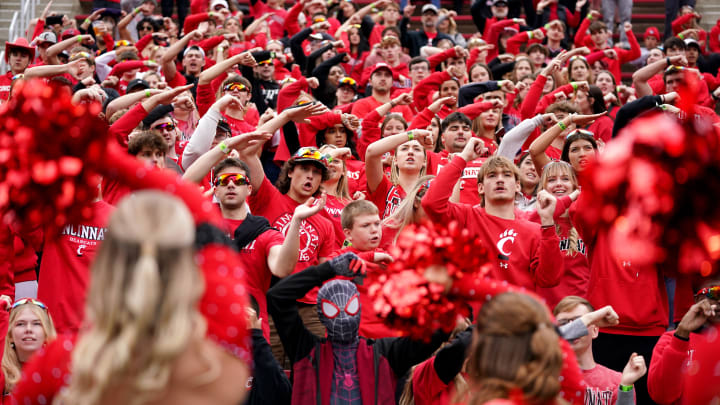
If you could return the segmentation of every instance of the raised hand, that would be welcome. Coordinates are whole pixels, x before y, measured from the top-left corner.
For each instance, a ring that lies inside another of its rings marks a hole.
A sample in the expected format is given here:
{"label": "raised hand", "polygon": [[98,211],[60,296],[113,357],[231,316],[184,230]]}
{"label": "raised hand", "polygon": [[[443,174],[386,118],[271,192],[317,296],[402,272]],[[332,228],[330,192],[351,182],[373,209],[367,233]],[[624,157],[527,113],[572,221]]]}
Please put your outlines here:
{"label": "raised hand", "polygon": [[310,77],[306,79],[309,88],[314,89],[318,88],[319,86],[319,81],[317,78],[313,77]]}
{"label": "raised hand", "polygon": [[705,299],[690,307],[687,313],[683,317],[678,326],[675,333],[684,338],[689,338],[691,332],[696,330],[705,324],[708,318],[712,318],[716,316],[719,310],[718,305],[716,304],[712,304],[710,300]]}
{"label": "raised hand", "polygon": [[417,129],[407,131],[408,136],[412,135],[413,139],[417,141],[424,147],[429,147],[434,145],[434,141],[432,132],[427,130]]}
{"label": "raised hand", "polygon": [[621,381],[620,384],[626,386],[632,386],[639,379],[646,374],[647,370],[647,366],[644,357],[639,355],[633,352],[622,373]]}
{"label": "raised hand", "polygon": [[317,199],[313,197],[309,198],[305,203],[299,205],[295,208],[293,217],[301,221],[306,219],[316,214],[322,210],[325,206],[327,196],[323,193],[321,197]]}
{"label": "raised hand", "polygon": [[171,89],[158,94],[153,96],[148,100],[156,105],[162,104],[167,105],[171,104],[175,98],[180,94],[194,86],[191,83],[190,85],[182,86]]}
{"label": "raised hand", "polygon": [[612,307],[608,305],[595,311],[582,315],[581,318],[583,322],[587,327],[593,325],[602,328],[618,325],[619,321],[619,317]]}
{"label": "raised hand", "polygon": [[543,124],[547,127],[553,125],[559,121],[557,117],[556,117],[554,113],[545,113],[547,114],[543,114]]}
{"label": "raised hand", "polygon": [[341,117],[341,120],[344,126],[350,130],[354,132],[358,130],[360,127],[360,121],[358,117],[352,114],[347,114],[343,113]]}
{"label": "raised hand", "polygon": [[602,113],[595,114],[589,115],[573,114],[569,115],[571,124],[575,124],[579,127],[583,127],[593,122],[597,119],[607,114],[606,111]]}
{"label": "raised hand", "polygon": [[366,271],[366,266],[363,260],[358,257],[355,253],[348,252],[329,260],[330,265],[337,275],[348,277],[354,277],[360,275],[365,275]]}
{"label": "raised hand", "polygon": [[554,224],[554,219],[553,217],[557,201],[556,197],[550,193],[545,190],[541,190],[537,196],[537,212],[541,219],[542,226],[545,226]]}
{"label": "raised hand", "polygon": [[324,104],[316,102],[312,102],[298,107],[293,107],[285,109],[282,113],[286,115],[289,119],[295,122],[299,122],[310,123],[308,119],[309,117],[322,114],[326,112],[327,108]]}
{"label": "raised hand", "polygon": [[465,160],[469,162],[478,158],[483,155],[487,152],[487,148],[485,147],[484,143],[480,138],[476,137],[471,137],[467,142],[462,152],[458,155]]}

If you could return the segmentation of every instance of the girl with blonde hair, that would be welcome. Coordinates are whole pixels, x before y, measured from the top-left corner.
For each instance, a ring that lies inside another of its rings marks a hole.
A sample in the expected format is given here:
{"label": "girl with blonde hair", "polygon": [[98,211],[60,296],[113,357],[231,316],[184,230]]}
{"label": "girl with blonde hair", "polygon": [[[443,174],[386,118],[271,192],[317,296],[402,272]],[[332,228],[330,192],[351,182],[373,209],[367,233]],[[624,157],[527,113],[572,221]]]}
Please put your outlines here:
{"label": "girl with blonde hair", "polygon": [[35,299],[29,298],[17,300],[11,307],[9,317],[9,326],[5,340],[2,362],[2,368],[4,380],[4,395],[8,395],[20,379],[23,366],[35,352],[57,337],[56,331],[51,317],[45,304]]}

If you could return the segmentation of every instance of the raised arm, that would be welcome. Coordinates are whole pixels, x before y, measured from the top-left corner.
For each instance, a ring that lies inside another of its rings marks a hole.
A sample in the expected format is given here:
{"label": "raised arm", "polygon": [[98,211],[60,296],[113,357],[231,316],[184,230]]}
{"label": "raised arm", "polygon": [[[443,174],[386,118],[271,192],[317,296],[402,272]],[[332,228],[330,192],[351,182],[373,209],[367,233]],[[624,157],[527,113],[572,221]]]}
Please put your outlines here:
{"label": "raised arm", "polygon": [[684,55],[675,55],[677,56],[667,57],[654,62],[636,71],[633,75],[633,82],[638,98],[654,94],[651,88],[647,83],[648,80],[668,67],[672,65],[680,65],[684,66],[687,65],[687,60]]}
{"label": "raised arm", "polygon": [[202,71],[198,78],[198,85],[210,84],[213,80],[221,75],[233,66],[237,64],[248,66],[254,66],[257,64],[251,53],[246,51],[219,62],[208,68]]}
{"label": "raised arm", "polygon": [[198,30],[194,30],[181,38],[167,49],[160,60],[163,74],[167,80],[171,80],[177,72],[175,61],[177,56],[185,49],[190,41],[194,39],[199,41],[203,39],[203,34]]}

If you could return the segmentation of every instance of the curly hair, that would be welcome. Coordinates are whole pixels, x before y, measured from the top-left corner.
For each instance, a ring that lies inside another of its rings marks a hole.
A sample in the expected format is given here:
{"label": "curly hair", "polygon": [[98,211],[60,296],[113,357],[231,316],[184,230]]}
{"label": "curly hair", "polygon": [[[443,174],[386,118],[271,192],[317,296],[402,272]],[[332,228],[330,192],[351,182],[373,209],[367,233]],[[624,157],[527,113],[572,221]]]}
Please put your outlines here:
{"label": "curly hair", "polygon": [[509,398],[511,392],[521,391],[527,404],[536,404],[554,400],[560,392],[560,377],[563,361],[558,335],[551,320],[548,309],[531,297],[520,293],[504,293],[495,297],[483,305],[478,317],[475,335],[468,355],[467,372],[470,380],[469,405],[482,404],[496,398]]}
{"label": "curly hair", "polygon": [[[63,403],[93,405],[104,403],[120,381],[132,404],[138,404],[161,395],[169,382],[175,362],[194,340],[204,339],[206,323],[198,310],[198,303],[204,288],[203,278],[194,261],[195,226],[190,211],[176,198],[164,193],[153,191],[140,191],[121,201],[109,221],[107,232],[92,267],[93,275],[87,297],[83,330],[73,352],[71,370],[73,378],[59,400]],[[208,364],[208,370],[202,378],[206,382],[220,375],[216,360],[204,357]]]}

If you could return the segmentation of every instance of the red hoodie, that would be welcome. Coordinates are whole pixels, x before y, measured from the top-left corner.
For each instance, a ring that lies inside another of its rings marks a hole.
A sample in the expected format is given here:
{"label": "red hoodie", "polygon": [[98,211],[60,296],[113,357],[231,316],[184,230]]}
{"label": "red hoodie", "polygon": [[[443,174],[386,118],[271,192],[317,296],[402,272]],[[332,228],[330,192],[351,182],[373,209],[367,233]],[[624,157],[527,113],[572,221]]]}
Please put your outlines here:
{"label": "red hoodie", "polygon": [[651,362],[649,366],[647,387],[651,398],[659,404],[680,404],[684,391],[683,386],[684,372],[693,360],[694,347],[698,340],[699,334],[691,333],[688,342],[674,336],[674,331],[667,331],[660,337],[653,350]]}

